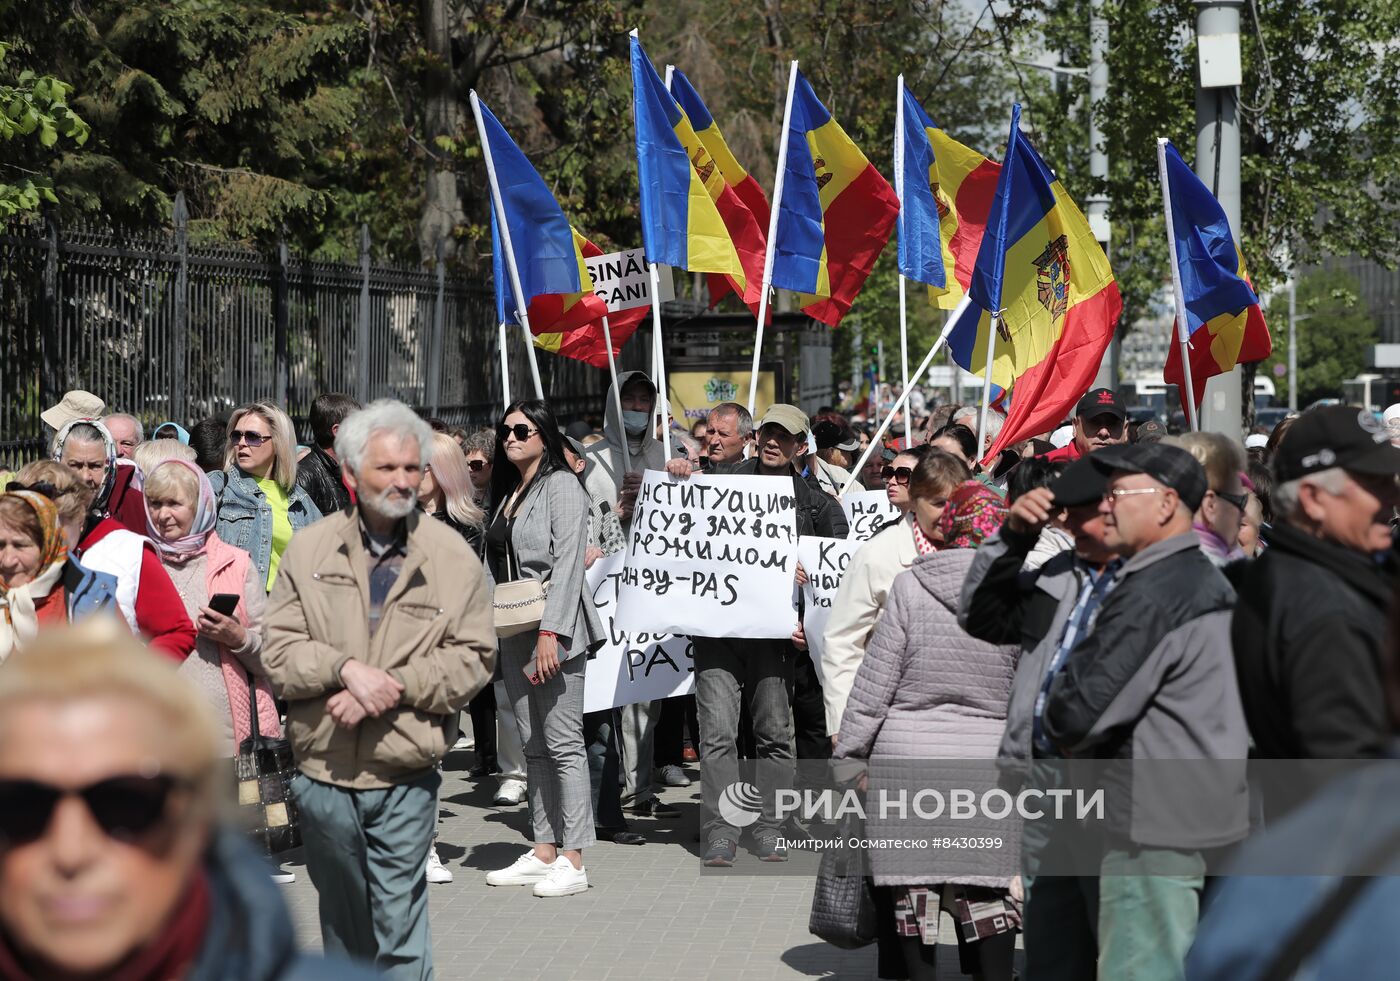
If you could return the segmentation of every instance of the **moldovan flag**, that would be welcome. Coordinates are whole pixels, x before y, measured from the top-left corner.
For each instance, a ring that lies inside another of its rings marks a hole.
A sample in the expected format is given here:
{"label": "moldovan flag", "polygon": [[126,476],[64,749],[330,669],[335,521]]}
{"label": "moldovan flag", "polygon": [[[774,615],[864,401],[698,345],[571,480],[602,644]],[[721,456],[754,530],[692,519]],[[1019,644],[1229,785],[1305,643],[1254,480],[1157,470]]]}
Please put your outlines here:
{"label": "moldovan flag", "polygon": [[[766,247],[766,234],[770,213],[768,202],[757,182],[741,165],[730,150],[720,130],[701,98],[680,69],[672,69],[670,93],[690,121],[705,151],[696,162],[702,182],[710,192],[743,266],[746,286],[736,283],[732,277],[712,274],[708,277],[711,306],[733,291],[756,316],[759,307]],[[706,168],[717,169],[723,181],[717,182],[707,180]]]}
{"label": "moldovan flag", "polygon": [[898,196],[820,102],[800,70],[794,73],[791,117],[785,138],[786,154],[771,278],[772,285],[797,292],[804,313],[836,327],[858,294],[892,232],[899,208]]}
{"label": "moldovan flag", "polygon": [[899,269],[906,278],[928,284],[930,302],[942,309],[955,310],[969,285],[1002,167],[948,136],[930,117],[908,87],[901,87],[903,126],[897,130],[895,152],[896,184],[901,204],[899,224]]}
{"label": "moldovan flag", "polygon": [[[1250,284],[1242,255],[1234,239],[1222,208],[1203,182],[1190,169],[1170,142],[1165,142],[1165,182],[1171,205],[1171,234],[1175,240],[1177,271],[1184,302],[1194,404],[1201,405],[1207,378],[1232,370],[1236,364],[1259,361],[1269,356],[1273,347],[1258,298]],[[1178,386],[1183,410],[1189,414],[1179,335],[1183,325],[1176,321],[1164,371],[1164,381]]]}
{"label": "moldovan flag", "polygon": [[690,118],[667,90],[634,34],[630,40],[637,156],[639,172],[641,221],[646,260],[698,272],[727,274],[743,294],[748,288],[743,264],[716,202],[728,189],[718,167],[693,128]]}
{"label": "moldovan flag", "polygon": [[967,293],[971,303],[950,332],[948,344],[957,362],[984,376],[992,310],[1001,310],[991,381],[1007,390],[1015,382],[1010,411],[998,438],[988,453],[988,460],[1006,446],[1058,426],[1095,377],[1123,306],[1109,263],[1083,215],[1019,129],[1020,105],[1013,108],[1008,147]]}
{"label": "moldovan flag", "polygon": [[[501,207],[510,233],[515,267],[533,333],[556,331],[594,321],[607,312],[604,301],[592,293],[592,282],[583,260],[582,243],[587,241],[574,231],[546,184],[483,101],[479,101],[484,137],[489,143]],[[498,322],[519,323],[520,319],[511,284],[495,206],[492,210],[493,252]]]}
{"label": "moldovan flag", "polygon": [[[607,311],[603,300],[592,293],[592,280],[582,259],[603,254],[602,250],[574,229],[569,228],[579,254],[579,275],[589,290],[565,294],[543,294],[534,296],[527,304],[527,314],[536,347],[601,368],[607,368],[609,363],[601,317]],[[513,302],[508,313],[504,304],[511,296],[507,271],[502,260],[503,250],[499,238],[499,231],[493,211],[492,220],[493,267],[499,322],[515,322]],[[608,318],[614,358],[649,311],[648,306],[612,313]]]}

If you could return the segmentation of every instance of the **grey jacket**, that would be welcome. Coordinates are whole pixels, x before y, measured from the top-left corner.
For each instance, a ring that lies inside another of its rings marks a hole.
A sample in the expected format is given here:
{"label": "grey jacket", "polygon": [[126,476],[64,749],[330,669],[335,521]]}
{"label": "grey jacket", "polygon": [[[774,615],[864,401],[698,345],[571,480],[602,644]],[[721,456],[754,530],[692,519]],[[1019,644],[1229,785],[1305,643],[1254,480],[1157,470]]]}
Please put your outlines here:
{"label": "grey jacket", "polygon": [[[560,639],[561,660],[578,654],[604,638],[604,629],[586,585],[584,559],[589,537],[590,499],[573,472],[554,471],[535,481],[520,504],[513,525],[511,539],[521,575],[549,583],[546,606],[540,629],[554,632]],[[495,587],[488,561],[488,582]]]}
{"label": "grey jacket", "polygon": [[1018,786],[1031,757],[1035,700],[1050,662],[1058,646],[1086,576],[1071,550],[1060,552],[1037,569],[1025,570],[1024,563],[1038,541],[1036,536],[1017,535],[1004,526],[1000,532],[981,543],[962,587],[958,624],[971,635],[992,643],[1021,642],[1023,652],[1013,680],[998,755],[1010,784]]}
{"label": "grey jacket", "polygon": [[[220,539],[250,553],[262,582],[266,583],[271,563],[273,524],[272,509],[256,480],[239,469],[209,473],[218,507],[216,531]],[[303,489],[294,484],[288,495],[288,517],[294,532],[322,518],[322,513]]]}
{"label": "grey jacket", "polygon": [[[584,474],[590,496],[607,501],[612,507],[617,505],[624,475],[629,472],[622,448],[623,441],[629,439],[617,412],[614,391],[610,386],[606,398],[604,416],[604,439],[584,448],[584,454],[589,466]],[[645,470],[665,470],[666,460],[663,443],[652,437],[650,425],[647,432],[629,442],[631,472],[641,473]],[[625,387],[630,379],[636,376],[648,377],[643,372],[625,371],[618,374],[618,386]]]}
{"label": "grey jacket", "polygon": [[[960,589],[975,555],[971,549],[955,549],[923,555],[895,579],[884,614],[873,631],[843,715],[834,757],[873,760],[993,760],[1005,723],[1005,712],[1020,649],[1013,644],[994,645],[972,639],[956,622]],[[891,850],[871,850],[872,871],[877,885],[953,882],[1004,888],[1013,874],[1018,847],[1011,845],[998,856],[986,856],[985,874],[969,874],[965,866],[953,861],[943,873],[931,875],[925,862],[911,875],[907,855]],[[912,825],[884,818],[879,807],[866,806],[866,837],[907,837]],[[1015,836],[1015,827],[1010,822],[959,820],[957,834]],[[880,793],[879,769],[872,769],[871,795]],[[915,781],[923,768],[908,771]]]}
{"label": "grey jacket", "polygon": [[1236,594],[1199,548],[1195,534],[1189,531],[1158,542],[1133,556],[1117,571],[1118,584],[1104,601],[1092,631],[1074,647],[1051,686],[1043,717],[1045,735],[1069,756],[1115,761],[1104,772],[1109,832],[1141,845],[1185,849],[1210,848],[1243,838],[1248,828],[1248,792],[1245,773],[1248,739],[1230,641],[1230,617]]}

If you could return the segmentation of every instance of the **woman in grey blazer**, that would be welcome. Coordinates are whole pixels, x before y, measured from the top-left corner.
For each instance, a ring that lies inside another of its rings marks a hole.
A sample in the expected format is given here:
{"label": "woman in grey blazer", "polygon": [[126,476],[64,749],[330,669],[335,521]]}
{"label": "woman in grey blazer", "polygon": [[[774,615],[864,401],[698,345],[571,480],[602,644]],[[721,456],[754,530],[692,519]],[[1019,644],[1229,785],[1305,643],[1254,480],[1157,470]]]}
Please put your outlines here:
{"label": "woman in grey blazer", "polygon": [[588,888],[581,850],[595,841],[589,777],[582,726],[586,652],[603,638],[603,629],[585,582],[585,552],[588,540],[589,498],[566,461],[556,419],[544,401],[530,400],[510,404],[499,428],[490,495],[495,507],[486,531],[486,565],[492,584],[529,577],[547,584],[547,598],[540,628],[500,640],[500,664],[507,695],[512,702],[527,765],[528,793],[535,845],[510,866],[487,874],[490,885],[532,885],[535,896],[565,896]]}

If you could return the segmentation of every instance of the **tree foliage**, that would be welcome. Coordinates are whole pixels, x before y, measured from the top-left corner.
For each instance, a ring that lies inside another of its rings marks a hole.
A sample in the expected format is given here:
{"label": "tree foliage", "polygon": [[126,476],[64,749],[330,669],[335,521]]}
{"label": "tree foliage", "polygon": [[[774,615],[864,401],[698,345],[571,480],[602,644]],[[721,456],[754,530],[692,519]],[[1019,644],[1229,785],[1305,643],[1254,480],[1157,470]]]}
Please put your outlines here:
{"label": "tree foliage", "polygon": [[[1296,287],[1299,406],[1305,406],[1318,399],[1342,395],[1342,382],[1364,371],[1368,359],[1368,347],[1378,341],[1378,327],[1361,298],[1359,280],[1346,272],[1318,269],[1301,278]],[[1259,368],[1275,379],[1277,398],[1282,402],[1288,399],[1288,379],[1286,373],[1278,374],[1276,368],[1288,364],[1287,312],[1284,293],[1278,292],[1270,309],[1274,345],[1272,355]]]}
{"label": "tree foliage", "polygon": [[[11,80],[0,80],[0,138],[5,141],[8,157],[7,168],[16,172],[16,176],[0,180],[0,220],[36,210],[44,203],[58,204],[51,178],[47,174],[20,166],[14,162],[13,141],[24,138],[29,145],[26,157],[41,165],[39,158],[52,155],[62,137],[81,147],[87,140],[90,128],[67,103],[72,86],[52,76],[25,69]],[[7,69],[6,61],[9,45],[0,41],[0,74]]]}

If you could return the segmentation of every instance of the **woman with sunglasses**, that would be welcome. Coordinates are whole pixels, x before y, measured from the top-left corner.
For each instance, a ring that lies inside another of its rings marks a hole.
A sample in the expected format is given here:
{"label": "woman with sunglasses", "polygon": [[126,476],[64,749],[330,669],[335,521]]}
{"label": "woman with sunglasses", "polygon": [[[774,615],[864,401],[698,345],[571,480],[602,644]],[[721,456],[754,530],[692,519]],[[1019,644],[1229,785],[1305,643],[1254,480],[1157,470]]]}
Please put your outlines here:
{"label": "woman with sunglasses", "polygon": [[582,719],[587,650],[603,640],[603,628],[584,580],[589,521],[589,498],[567,462],[557,422],[544,401],[530,400],[510,404],[499,429],[492,481],[493,514],[486,533],[486,569],[493,585],[528,577],[546,584],[547,598],[539,628],[501,639],[499,666],[525,753],[534,847],[509,866],[487,874],[490,886],[531,885],[538,897],[566,896],[588,889],[582,851],[596,841]]}
{"label": "woman with sunglasses", "polygon": [[1247,463],[1245,453],[1241,444],[1220,433],[1191,432],[1167,438],[1162,442],[1187,450],[1202,466],[1208,479],[1208,490],[1193,517],[1193,527],[1203,552],[1215,566],[1221,567],[1247,556],[1238,543],[1249,500],[1249,495],[1241,477]]}
{"label": "woman with sunglasses", "polygon": [[853,555],[833,603],[826,628],[822,672],[828,734],[835,738],[855,674],[896,577],[937,546],[936,538],[929,538],[911,516],[910,482],[915,471],[927,458],[934,458],[940,482],[948,492],[970,476],[961,460],[925,444],[899,454],[880,470],[888,500],[902,515],[901,519],[885,526]]}
{"label": "woman with sunglasses", "polygon": [[[916,466],[910,485],[915,520],[927,538],[939,540],[941,548],[919,557],[895,582],[856,676],[841,724],[834,758],[871,761],[868,792],[872,801],[894,789],[880,784],[880,774],[898,770],[894,760],[995,760],[1002,733],[1020,645],[994,645],[974,639],[960,627],[957,618],[962,588],[978,545],[999,529],[1007,511],[997,492],[972,479],[948,487],[948,468],[935,452]],[[876,847],[868,852],[876,894],[879,976],[934,980],[940,908],[957,920],[961,972],[986,981],[1011,981],[1019,903],[1011,897],[1020,851],[1014,823],[975,816],[931,833],[1001,837],[1004,847],[983,852],[930,852],[912,867],[908,851]],[[898,837],[909,828],[874,804],[868,807],[865,834],[873,840]],[[907,785],[910,769],[893,781]],[[965,939],[973,923],[975,941]]]}
{"label": "woman with sunglasses", "polygon": [[368,971],[343,962],[332,967],[297,952],[290,913],[255,854],[237,832],[220,826],[218,737],[203,700],[181,680],[176,670],[101,621],[48,632],[0,668],[0,979],[121,978],[137,981],[177,978],[236,978],[248,981],[294,981],[311,977],[368,978]]}
{"label": "woman with sunglasses", "polygon": [[466,459],[461,448],[453,437],[443,433],[434,433],[429,462],[424,469],[419,491],[419,507],[426,513],[447,524],[460,534],[480,558],[483,549],[484,513],[474,500],[472,480]]}
{"label": "woman with sunglasses", "polygon": [[4,662],[13,651],[32,640],[43,626],[65,623],[101,610],[116,612],[116,578],[86,569],[69,555],[58,502],[66,496],[69,509],[83,515],[90,496],[89,490],[75,479],[65,495],[46,482],[26,489],[23,482],[13,483],[0,497],[0,662]]}
{"label": "woman with sunglasses", "polygon": [[223,472],[210,475],[217,503],[217,531],[221,540],[248,552],[268,593],[275,579],[280,558],[295,532],[323,516],[304,490],[297,485],[293,427],[286,413],[271,403],[261,401],[243,405],[233,413],[228,426],[228,445]]}

